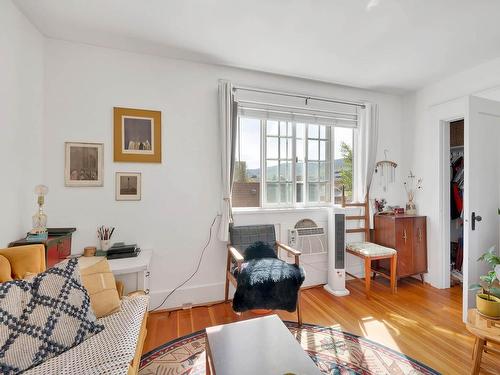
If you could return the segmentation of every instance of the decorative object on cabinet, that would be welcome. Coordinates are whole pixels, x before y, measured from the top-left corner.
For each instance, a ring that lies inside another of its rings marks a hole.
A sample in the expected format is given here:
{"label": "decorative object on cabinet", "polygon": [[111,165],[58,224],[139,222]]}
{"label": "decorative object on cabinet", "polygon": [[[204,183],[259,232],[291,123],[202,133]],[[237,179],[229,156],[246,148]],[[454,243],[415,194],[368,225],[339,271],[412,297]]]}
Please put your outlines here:
{"label": "decorative object on cabinet", "polygon": [[71,251],[72,233],[76,231],[76,228],[47,228],[48,236],[46,240],[34,241],[22,239],[10,243],[8,247],[14,247],[37,243],[44,245],[45,249],[46,264],[48,268],[65,259],[71,255]]}
{"label": "decorative object on cabinet", "polygon": [[104,145],[101,143],[87,143],[65,142],[65,186],[70,187],[98,187],[103,186],[103,153]]}
{"label": "decorative object on cabinet", "polygon": [[383,187],[383,191],[386,192],[389,184],[394,183],[395,179],[395,172],[397,165],[394,161],[388,160],[388,149],[384,150],[385,160],[379,161],[375,164],[375,173],[378,173],[380,183]]}
{"label": "decorative object on cabinet", "polygon": [[100,226],[97,230],[97,236],[100,242],[101,251],[106,251],[110,248],[111,244],[110,240],[114,232],[115,228],[113,227]]}
{"label": "decorative object on cabinet", "polygon": [[141,173],[133,172],[135,173],[127,172],[117,172],[115,185],[116,190],[115,199],[118,201],[137,201],[141,200]]}
{"label": "decorative object on cabinet", "polygon": [[37,200],[38,208],[37,212],[32,216],[32,225],[33,227],[30,233],[35,235],[40,234],[45,234],[47,231],[46,224],[47,226],[47,215],[44,213],[43,206],[45,202],[45,197],[48,193],[48,187],[44,185],[36,185],[34,191],[37,196]]}
{"label": "decorative object on cabinet", "polygon": [[162,152],[161,135],[161,112],[151,110],[124,108],[114,107],[114,162],[133,162],[156,163],[161,163]]}
{"label": "decorative object on cabinet", "polygon": [[[342,189],[342,207],[355,207],[363,209],[363,215],[350,215],[345,217],[345,221],[353,221],[357,222],[362,221],[365,226],[358,228],[350,228],[346,230],[346,234],[359,233],[364,233],[365,237],[365,242],[348,243],[346,246],[346,252],[363,259],[364,263],[365,277],[365,293],[368,298],[370,295],[372,272],[379,273],[384,277],[390,280],[391,289],[394,294],[397,290],[397,252],[392,248],[383,246],[370,242],[369,198],[368,193],[364,202],[360,202],[346,203],[344,189]],[[390,263],[390,272],[384,273],[378,271],[372,267],[372,262],[377,262],[383,260]],[[356,276],[346,272],[351,277],[358,279]]]}
{"label": "decorative object on cabinet", "polygon": [[[427,252],[426,229],[426,216],[403,215],[375,215],[374,220],[374,243],[393,248],[398,252],[397,279],[420,274],[422,282],[424,281],[423,275],[427,272]],[[377,262],[376,266],[376,270],[383,273],[388,273],[389,265],[387,261],[382,260]]]}
{"label": "decorative object on cabinet", "polygon": [[416,215],[416,205],[414,201],[415,196],[416,192],[422,188],[422,178],[418,178],[413,174],[411,170],[406,180],[403,184],[408,197],[408,201],[406,204],[406,213],[409,215]]}

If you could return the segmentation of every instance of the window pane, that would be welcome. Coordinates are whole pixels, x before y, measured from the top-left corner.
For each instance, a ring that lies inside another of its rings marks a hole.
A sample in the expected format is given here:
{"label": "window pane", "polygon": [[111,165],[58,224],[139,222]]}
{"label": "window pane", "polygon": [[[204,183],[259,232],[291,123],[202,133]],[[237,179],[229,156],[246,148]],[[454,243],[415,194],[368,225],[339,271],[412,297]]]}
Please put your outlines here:
{"label": "window pane", "polygon": [[325,141],[320,141],[319,144],[319,160],[326,160],[327,150],[327,142]]}
{"label": "window pane", "polygon": [[283,182],[291,182],[292,180],[292,163],[290,162],[280,162],[280,181]]}
{"label": "window pane", "polygon": [[239,125],[239,131],[237,135],[237,141],[235,154],[236,158],[234,174],[234,181],[232,199],[232,203],[234,207],[260,207],[260,180],[261,176],[260,163],[260,120],[248,118],[240,118]]}
{"label": "window pane", "polygon": [[296,143],[296,156],[297,160],[304,160],[305,153],[304,146],[304,141],[302,140],[297,140]]}
{"label": "window pane", "polygon": [[335,203],[341,203],[341,196],[342,186],[344,186],[346,195],[348,201],[352,201],[353,177],[353,129],[347,128],[335,128],[334,161],[334,165],[335,179],[334,183],[335,199]]}
{"label": "window pane", "polygon": [[308,137],[311,138],[318,138],[319,136],[319,126],[317,125],[309,124],[308,127]]}
{"label": "window pane", "polygon": [[304,188],[303,189],[304,185],[303,183],[297,183],[296,186],[296,202],[301,203],[303,202]]}
{"label": "window pane", "polygon": [[278,136],[278,121],[272,121],[268,120],[267,123],[267,135],[273,135]]}
{"label": "window pane", "polygon": [[287,122],[285,121],[280,121],[280,136],[285,137],[287,136]]}
{"label": "window pane", "polygon": [[304,163],[302,162],[297,162],[296,165],[296,181],[299,182],[303,182],[304,180]]}
{"label": "window pane", "polygon": [[288,184],[280,184],[280,202],[283,203],[289,203],[291,202],[292,184],[290,183],[286,183]]}
{"label": "window pane", "polygon": [[270,161],[268,160],[266,164],[266,180],[270,182],[278,182],[278,161]]}
{"label": "window pane", "polygon": [[297,123],[296,126],[296,138],[300,139],[304,139],[305,137],[305,124],[301,123]]}
{"label": "window pane", "polygon": [[327,200],[326,191],[326,184],[322,183],[319,186],[319,201],[324,202],[328,201]]}
{"label": "window pane", "polygon": [[314,182],[318,181],[319,173],[319,167],[318,162],[308,162],[308,168],[307,172],[308,176],[308,181],[313,182]]}
{"label": "window pane", "polygon": [[320,128],[320,138],[322,139],[326,139],[326,126],[322,126],[318,127]]}
{"label": "window pane", "polygon": [[279,184],[275,183],[268,183],[266,187],[267,193],[267,202],[270,203],[278,203],[278,198],[279,190],[278,192]]}
{"label": "window pane", "polygon": [[327,182],[329,181],[330,173],[329,169],[330,167],[329,163],[325,162],[321,162],[319,165],[319,177],[320,181]]}
{"label": "window pane", "polygon": [[268,159],[277,159],[278,157],[278,138],[274,137],[268,137],[267,140],[267,151],[266,149]]}
{"label": "window pane", "polygon": [[318,158],[319,156],[318,141],[314,140],[308,140],[308,160],[319,160]]}
{"label": "window pane", "polygon": [[319,190],[318,184],[316,183],[309,183],[308,186],[308,201],[311,202],[318,202]]}
{"label": "window pane", "polygon": [[280,159],[292,159],[292,139],[290,138],[280,138]]}

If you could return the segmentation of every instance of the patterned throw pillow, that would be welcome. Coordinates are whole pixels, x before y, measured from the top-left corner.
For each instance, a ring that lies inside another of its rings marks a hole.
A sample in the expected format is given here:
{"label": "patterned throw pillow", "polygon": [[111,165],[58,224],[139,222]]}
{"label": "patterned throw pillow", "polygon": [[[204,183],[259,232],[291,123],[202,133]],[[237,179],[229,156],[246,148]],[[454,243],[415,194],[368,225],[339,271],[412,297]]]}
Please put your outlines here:
{"label": "patterned throw pillow", "polygon": [[77,259],[71,259],[55,266],[29,280],[14,280],[0,284],[0,374],[16,374],[47,360],[71,348],[104,329],[103,325],[97,324],[95,315],[91,309],[89,295],[81,283]]}

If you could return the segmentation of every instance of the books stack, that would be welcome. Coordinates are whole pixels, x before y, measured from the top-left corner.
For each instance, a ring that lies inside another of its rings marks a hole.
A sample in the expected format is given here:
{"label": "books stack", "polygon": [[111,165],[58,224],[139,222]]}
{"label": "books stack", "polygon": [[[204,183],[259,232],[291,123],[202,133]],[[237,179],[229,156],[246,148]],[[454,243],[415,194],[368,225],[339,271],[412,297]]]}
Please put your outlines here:
{"label": "books stack", "polygon": [[122,242],[118,242],[120,243],[115,243],[108,249],[106,253],[107,259],[117,259],[124,258],[137,257],[141,249],[135,244],[126,244]]}
{"label": "books stack", "polygon": [[42,242],[47,240],[48,238],[48,233],[46,232],[34,233],[28,232],[26,238],[24,239],[28,242]]}

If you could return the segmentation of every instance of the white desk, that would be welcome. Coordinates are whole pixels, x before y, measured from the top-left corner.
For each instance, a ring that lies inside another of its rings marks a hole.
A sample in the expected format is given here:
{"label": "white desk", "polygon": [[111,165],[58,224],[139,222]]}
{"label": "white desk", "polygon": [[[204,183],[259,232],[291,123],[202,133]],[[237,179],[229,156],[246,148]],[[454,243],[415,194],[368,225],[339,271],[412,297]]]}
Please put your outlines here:
{"label": "white desk", "polygon": [[146,250],[142,250],[137,257],[118,259],[114,259],[108,260],[109,265],[111,270],[115,276],[116,279],[122,281],[124,284],[124,293],[126,293],[137,290],[143,290],[147,293],[149,293],[150,265],[153,252],[152,250],[148,249]]}

